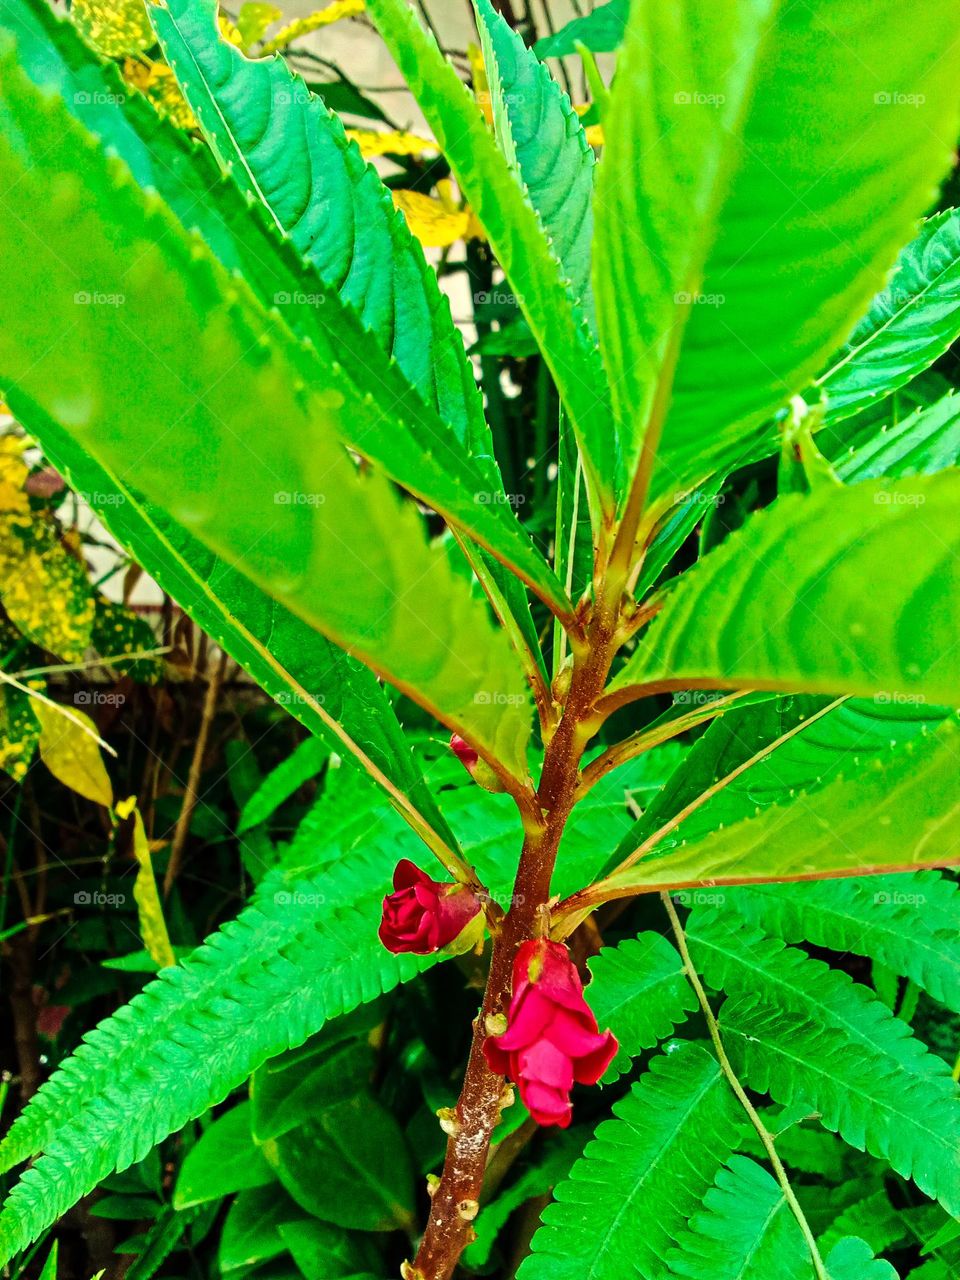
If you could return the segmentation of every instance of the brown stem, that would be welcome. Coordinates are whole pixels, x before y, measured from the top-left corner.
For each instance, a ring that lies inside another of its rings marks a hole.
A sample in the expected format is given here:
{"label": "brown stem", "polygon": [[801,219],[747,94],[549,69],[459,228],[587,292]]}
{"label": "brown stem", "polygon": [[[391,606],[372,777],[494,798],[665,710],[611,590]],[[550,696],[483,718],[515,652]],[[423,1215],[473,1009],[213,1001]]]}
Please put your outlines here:
{"label": "brown stem", "polygon": [[404,1267],[405,1280],[450,1280],[459,1258],[473,1234],[472,1223],[477,1214],[491,1137],[503,1104],[504,1079],[490,1070],[483,1053],[488,1018],[504,1012],[510,994],[514,957],[522,941],[548,933],[550,885],[560,839],[577,795],[580,760],[597,723],[594,707],[604,685],[615,648],[615,616],[599,611],[591,626],[588,643],[578,652],[565,711],[546,751],[537,799],[540,811],[524,811],[525,834],[511,906],[494,941],[487,984],[474,1031],[463,1087],[452,1117],[443,1173],[434,1190],[429,1220],[414,1263]]}
{"label": "brown stem", "polygon": [[190,766],[182,808],[175,828],[169,860],[163,886],[164,897],[168,897],[178,874],[193,815],[199,799],[199,787],[209,734],[215,713],[227,657],[225,651],[210,676],[204,703],[200,725]]}

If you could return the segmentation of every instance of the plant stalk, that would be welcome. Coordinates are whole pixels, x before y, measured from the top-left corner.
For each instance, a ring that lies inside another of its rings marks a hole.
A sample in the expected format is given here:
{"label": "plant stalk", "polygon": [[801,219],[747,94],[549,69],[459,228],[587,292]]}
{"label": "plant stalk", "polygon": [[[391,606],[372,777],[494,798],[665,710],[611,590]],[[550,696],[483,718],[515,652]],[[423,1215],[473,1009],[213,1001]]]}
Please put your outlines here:
{"label": "plant stalk", "polygon": [[523,941],[549,933],[550,885],[560,841],[570,812],[577,800],[582,754],[597,725],[595,704],[602,691],[616,647],[616,614],[598,610],[588,630],[587,644],[576,659],[565,711],[548,745],[537,795],[539,812],[522,811],[526,831],[510,908],[494,941],[489,972],[480,1012],[476,1020],[464,1082],[451,1122],[442,1176],[434,1189],[429,1219],[413,1265],[405,1264],[404,1280],[450,1280],[461,1254],[473,1237],[472,1223],[477,1214],[491,1138],[504,1104],[504,1080],[488,1068],[483,1052],[488,1018],[504,1012],[510,996],[514,958]]}

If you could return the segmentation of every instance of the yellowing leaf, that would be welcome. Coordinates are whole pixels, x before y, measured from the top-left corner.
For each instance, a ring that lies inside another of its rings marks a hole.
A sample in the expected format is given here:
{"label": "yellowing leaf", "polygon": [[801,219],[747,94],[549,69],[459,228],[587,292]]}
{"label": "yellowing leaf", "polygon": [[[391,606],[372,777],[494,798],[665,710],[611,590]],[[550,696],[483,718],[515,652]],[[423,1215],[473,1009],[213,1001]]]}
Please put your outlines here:
{"label": "yellowing leaf", "polygon": [[492,104],[487,74],[485,68],[482,50],[478,45],[470,43],[467,49],[467,53],[474,93],[479,107],[488,125],[492,126],[493,122]]}
{"label": "yellowing leaf", "polygon": [[18,783],[25,777],[40,737],[40,725],[31,708],[31,699],[19,690],[4,685],[0,690],[0,769]]}
{"label": "yellowing leaf", "polygon": [[184,96],[170,67],[162,61],[127,59],[123,68],[124,79],[149,99],[160,115],[179,128],[187,130],[197,129],[198,123]]}
{"label": "yellowing leaf", "polygon": [[113,789],[99,750],[95,726],[87,716],[71,708],[58,708],[35,698],[32,709],[40,725],[40,755],[45,765],[56,778],[73,791],[110,809],[113,803]]}
{"label": "yellowing leaf", "polygon": [[117,804],[116,813],[121,820],[133,817],[133,852],[139,867],[134,887],[134,898],[137,906],[141,937],[148,953],[161,969],[175,964],[175,957],[169,938],[151,859],[151,851],[141,816],[136,806],[135,796]]}
{"label": "yellowing leaf", "polygon": [[404,214],[411,231],[425,247],[447,248],[466,235],[471,221],[469,210],[449,211],[440,200],[417,192],[402,190],[392,192],[395,206]]}
{"label": "yellowing leaf", "polygon": [[239,48],[244,49],[243,37],[238,26],[233,22],[225,14],[221,13],[218,16],[218,26],[221,34],[227,42],[234,45]]}
{"label": "yellowing leaf", "polygon": [[109,57],[120,57],[140,53],[154,46],[156,41],[147,13],[144,0],[74,0],[71,12],[74,21],[82,37],[100,52]]}
{"label": "yellowing leaf", "polygon": [[0,437],[0,513],[8,513],[15,512],[24,513],[29,511],[29,501],[23,486],[30,471],[22,456],[23,442],[12,436]]}
{"label": "yellowing leaf", "polygon": [[240,36],[241,46],[246,50],[263,39],[268,27],[283,16],[282,10],[269,3],[262,3],[257,0],[249,0],[241,6],[237,17],[236,26]]}
{"label": "yellowing leaf", "polygon": [[261,51],[263,55],[279,51],[285,48],[294,40],[339,20],[356,16],[365,10],[365,0],[334,0],[324,8],[304,18],[294,21],[280,31],[268,42],[263,45]]}
{"label": "yellowing leaf", "polygon": [[358,129],[347,129],[346,136],[356,142],[364,158],[369,159],[390,154],[395,155],[417,156],[427,153],[439,153],[439,147],[435,140],[426,138],[404,131],[385,131]]}
{"label": "yellowing leaf", "polygon": [[23,634],[40,646],[66,661],[81,661],[89,644],[94,613],[94,602],[85,566],[60,542],[53,522],[41,516],[0,513],[0,600],[10,619]]}

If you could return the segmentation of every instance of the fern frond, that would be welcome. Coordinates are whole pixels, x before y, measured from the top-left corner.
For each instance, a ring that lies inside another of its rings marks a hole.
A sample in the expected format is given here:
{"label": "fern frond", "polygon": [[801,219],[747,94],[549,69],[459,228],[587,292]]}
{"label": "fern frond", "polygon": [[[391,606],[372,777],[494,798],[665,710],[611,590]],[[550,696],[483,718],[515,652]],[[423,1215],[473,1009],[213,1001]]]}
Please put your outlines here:
{"label": "fern frond", "polygon": [[874,1258],[873,1253],[866,1242],[856,1237],[848,1237],[837,1243],[825,1260],[829,1276],[834,1280],[899,1280],[897,1273],[889,1262]]}
{"label": "fern frond", "polygon": [[849,1144],[888,1162],[899,1175],[909,1178],[951,1213],[960,1212],[960,1092],[945,1063],[926,1049],[871,991],[799,950],[731,925],[715,914],[695,913],[688,930],[693,960],[714,987],[725,989],[731,995],[721,1012],[722,1031],[736,1069],[757,1091],[768,1092],[779,1104],[807,1106],[819,1112],[823,1125],[839,1133]]}
{"label": "fern frond", "polygon": [[266,1059],[303,1042],[328,1020],[394,987],[431,964],[431,958],[391,955],[376,937],[380,903],[398,854],[418,856],[417,841],[392,819],[393,830],[377,830],[374,852],[331,868],[318,878],[287,883],[277,875],[267,878],[256,901],[182,963],[164,972],[130,1003],[89,1033],[78,1050],[37,1094],[12,1127],[0,1149],[2,1168],[8,1168],[44,1148],[44,1154],[11,1192],[0,1215],[0,1257],[8,1260],[114,1169],[124,1169],[144,1157],[156,1143],[222,1099]]}
{"label": "fern frond", "polygon": [[603,1122],[566,1180],[555,1188],[555,1202],[544,1211],[541,1227],[533,1238],[531,1255],[521,1264],[517,1280],[623,1280],[625,1261],[641,1280],[661,1280],[663,1254],[682,1232],[689,1217],[702,1200],[719,1167],[735,1149],[741,1130],[737,1105],[715,1059],[695,1042],[677,1043],[652,1061],[649,1071],[613,1109],[614,1118]]}
{"label": "fern frond", "polygon": [[681,958],[673,946],[659,934],[647,932],[612,947],[606,947],[589,962],[592,979],[585,993],[601,1027],[611,1027],[621,1047],[603,1080],[613,1080],[629,1069],[631,1059],[669,1035],[697,1008],[697,1001],[684,973]]}
{"label": "fern frond", "polygon": [[735,1154],[717,1176],[715,1184],[706,1194],[702,1211],[691,1218],[690,1229],[681,1236],[678,1248],[666,1254],[671,1275],[697,1280],[767,1280],[774,1275],[779,1280],[810,1280],[812,1273],[810,1254],[796,1219],[776,1181],[764,1168],[745,1156]]}
{"label": "fern frond", "polygon": [[960,893],[956,884],[934,870],[885,876],[872,876],[783,884],[741,886],[727,891],[729,903],[751,923],[789,943],[804,941],[836,951],[866,956],[907,977],[953,1011],[960,1013]]}

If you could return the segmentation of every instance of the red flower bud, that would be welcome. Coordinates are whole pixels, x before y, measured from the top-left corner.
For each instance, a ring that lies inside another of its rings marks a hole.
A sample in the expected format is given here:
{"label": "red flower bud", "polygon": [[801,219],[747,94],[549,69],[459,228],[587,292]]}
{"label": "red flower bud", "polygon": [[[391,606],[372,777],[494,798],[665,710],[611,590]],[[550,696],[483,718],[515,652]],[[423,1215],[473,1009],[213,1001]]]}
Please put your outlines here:
{"label": "red flower bud", "polygon": [[378,931],[381,942],[392,953],[430,954],[452,943],[479,913],[481,906],[476,896],[462,885],[435,881],[411,862],[405,859],[396,866],[393,882],[394,892],[384,898],[381,924]]}
{"label": "red flower bud", "polygon": [[515,1081],[523,1101],[537,1123],[567,1128],[572,1118],[570,1095],[573,1083],[596,1084],[618,1051],[618,1042],[609,1030],[600,1034],[595,1016],[584,1000],[582,984],[565,946],[544,939],[523,942],[516,955],[513,973],[513,992],[507,1016],[507,1030],[502,1035],[485,1039],[484,1052],[490,1069]]}
{"label": "red flower bud", "polygon": [[476,750],[467,743],[460,735],[453,733],[450,739],[450,748],[467,770],[472,773],[479,760],[479,756]]}
{"label": "red flower bud", "polygon": [[458,734],[452,733],[450,741],[451,749],[477,784],[486,790],[495,793],[503,791],[503,784],[493,769],[479,757],[478,752]]}

